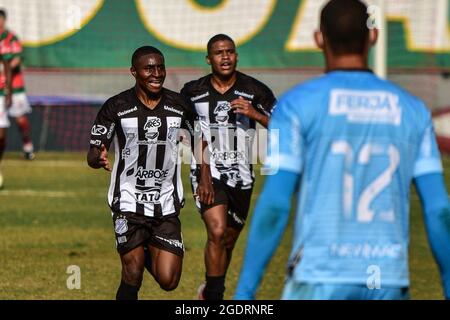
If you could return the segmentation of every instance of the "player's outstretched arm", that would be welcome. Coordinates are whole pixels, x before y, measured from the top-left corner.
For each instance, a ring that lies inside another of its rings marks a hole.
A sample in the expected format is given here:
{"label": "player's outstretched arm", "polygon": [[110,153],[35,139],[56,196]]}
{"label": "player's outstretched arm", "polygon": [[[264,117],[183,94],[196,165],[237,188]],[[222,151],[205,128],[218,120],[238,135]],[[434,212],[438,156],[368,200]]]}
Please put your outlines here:
{"label": "player's outstretched arm", "polygon": [[296,173],[285,170],[280,170],[277,174],[267,177],[263,189],[256,206],[251,224],[242,269],[234,298],[245,300],[254,299],[256,291],[260,283],[263,274],[268,263],[279,244],[288,221],[291,204],[291,198],[294,192],[296,184],[300,175]]}
{"label": "player's outstretched arm", "polygon": [[425,224],[429,241],[432,251],[440,270],[443,286],[445,298],[450,300],[450,207],[449,200],[444,181],[443,175],[439,173],[433,173],[420,176],[415,179],[415,185],[418,193],[421,199],[424,216]]}
{"label": "player's outstretched arm", "polygon": [[108,171],[111,171],[111,169],[109,161],[107,157],[108,153],[108,152],[104,144],[102,144],[100,148],[93,146],[91,146],[87,155],[87,161],[89,166],[95,169],[102,168],[103,168]]}

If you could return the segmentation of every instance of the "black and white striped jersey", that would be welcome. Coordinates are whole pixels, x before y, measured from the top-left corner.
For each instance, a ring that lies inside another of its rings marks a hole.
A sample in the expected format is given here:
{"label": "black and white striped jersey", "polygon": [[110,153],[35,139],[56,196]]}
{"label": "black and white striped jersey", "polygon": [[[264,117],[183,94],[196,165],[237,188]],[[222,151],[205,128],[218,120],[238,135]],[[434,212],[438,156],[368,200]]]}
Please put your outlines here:
{"label": "black and white striped jersey", "polygon": [[[254,176],[252,165],[254,159],[252,149],[256,126],[256,122],[243,115],[232,112],[230,102],[240,97],[250,100],[254,108],[260,113],[270,116],[277,100],[271,90],[263,83],[238,71],[237,78],[233,86],[226,92],[222,94],[215,89],[211,82],[212,73],[197,80],[186,83],[180,93],[191,103],[192,109],[197,113],[202,132],[208,144],[210,153],[210,165],[212,177],[221,180],[229,186],[247,190],[253,186]],[[191,167],[191,179],[195,185],[198,172],[194,156]]]}
{"label": "black and white striped jersey", "polygon": [[138,98],[134,87],[107,100],[98,113],[92,128],[90,145],[99,147],[103,143],[108,149],[113,141],[115,148],[115,158],[108,195],[108,202],[113,212],[131,212],[153,217],[159,217],[178,213],[184,202],[181,178],[181,164],[178,151],[181,129],[187,129],[191,136],[195,115],[182,96],[177,93],[164,88],[161,100],[153,110],[146,107]]}

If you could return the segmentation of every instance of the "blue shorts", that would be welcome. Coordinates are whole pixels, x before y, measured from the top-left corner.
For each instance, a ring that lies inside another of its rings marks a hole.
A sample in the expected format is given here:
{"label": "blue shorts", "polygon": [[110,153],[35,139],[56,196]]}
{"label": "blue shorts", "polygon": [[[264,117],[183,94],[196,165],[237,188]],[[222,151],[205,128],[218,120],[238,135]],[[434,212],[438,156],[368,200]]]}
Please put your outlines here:
{"label": "blue shorts", "polygon": [[378,289],[370,289],[364,285],[323,284],[301,283],[295,282],[290,279],[286,284],[283,291],[282,298],[284,300],[406,300],[410,299],[409,288],[390,287],[386,287]]}

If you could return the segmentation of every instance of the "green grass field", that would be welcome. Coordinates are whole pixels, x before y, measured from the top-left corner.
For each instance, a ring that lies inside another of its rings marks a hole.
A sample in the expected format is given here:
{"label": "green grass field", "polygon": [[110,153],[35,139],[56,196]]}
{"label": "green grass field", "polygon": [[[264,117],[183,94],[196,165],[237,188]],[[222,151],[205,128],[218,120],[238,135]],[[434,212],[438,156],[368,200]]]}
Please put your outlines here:
{"label": "green grass field", "polygon": [[[18,153],[6,153],[3,165],[5,188],[0,193],[0,257],[1,261],[0,284],[0,299],[114,299],[120,280],[120,261],[115,248],[112,222],[106,201],[106,195],[110,176],[105,170],[94,170],[87,167],[84,153],[39,153],[36,160],[32,162],[23,161]],[[161,291],[149,274],[145,275],[140,294],[140,299],[196,299],[196,288],[204,279],[203,252],[205,233],[202,221],[194,206],[185,169],[184,180],[187,203],[181,215],[186,252],[180,284],[175,291],[168,293]],[[414,193],[411,202],[411,235],[410,258],[412,299],[442,299],[442,293],[437,269],[429,249],[423,225],[418,197]],[[287,232],[269,267],[258,295],[258,299],[279,299],[283,284],[285,267],[290,248],[290,232]],[[244,232],[237,245],[227,277],[225,298],[230,299],[233,294],[240,269],[246,236]],[[65,283],[69,276],[66,272],[69,265],[78,265],[81,271],[81,289],[69,290]],[[447,186],[450,186],[450,157],[444,158]],[[253,205],[260,191],[262,179],[258,177],[253,197]]]}

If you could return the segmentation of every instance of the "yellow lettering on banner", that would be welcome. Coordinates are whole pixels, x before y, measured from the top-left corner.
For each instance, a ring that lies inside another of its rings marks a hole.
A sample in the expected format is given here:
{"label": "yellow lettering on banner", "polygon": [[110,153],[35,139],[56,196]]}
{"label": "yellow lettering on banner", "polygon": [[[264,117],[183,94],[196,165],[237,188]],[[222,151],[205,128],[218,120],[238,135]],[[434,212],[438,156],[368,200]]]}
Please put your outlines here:
{"label": "yellow lettering on banner", "polygon": [[46,0],[44,5],[42,0],[29,0],[24,3],[24,1],[10,0],[1,0],[1,7],[5,8],[11,18],[7,21],[10,26],[22,41],[23,45],[30,47],[35,47],[52,44],[62,40],[74,34],[84,27],[98,12],[104,4],[104,0]]}
{"label": "yellow lettering on banner", "polygon": [[387,16],[389,21],[396,21],[402,23],[405,31],[406,46],[409,51],[418,51],[434,53],[444,53],[450,51],[450,26],[448,22],[448,9],[444,12],[440,11],[442,2],[447,0],[422,1],[418,0],[401,1],[389,0],[387,8]]}
{"label": "yellow lettering on banner", "polygon": [[[448,17],[448,0],[435,0],[431,1],[415,0],[384,0],[386,3],[386,12],[387,20],[400,22],[404,25],[406,46],[408,51],[415,52],[445,53],[450,51],[450,27]],[[285,46],[287,51],[314,51],[318,50],[315,45],[313,37],[313,32],[319,28],[320,10],[328,0],[302,0],[295,19],[292,30]],[[374,5],[378,4],[376,0],[365,1]],[[399,42],[404,40],[399,38]]]}
{"label": "yellow lettering on banner", "polygon": [[292,29],[285,46],[287,51],[319,51],[314,41],[313,34],[319,27],[319,17],[321,8],[323,7],[328,0],[301,0],[301,3],[297,12]]}
{"label": "yellow lettering on banner", "polygon": [[164,43],[174,47],[190,50],[205,50],[207,42],[214,34],[224,33],[232,37],[237,45],[243,44],[251,39],[262,30],[269,20],[276,5],[277,0],[224,0],[215,7],[203,7],[194,0],[135,0],[140,17],[148,31]]}

